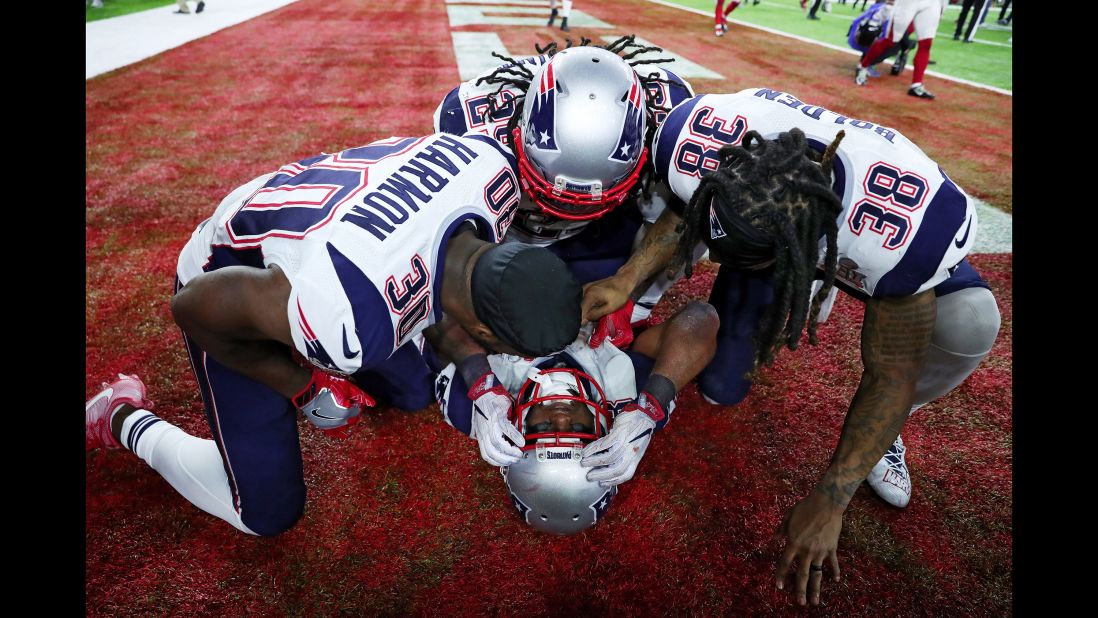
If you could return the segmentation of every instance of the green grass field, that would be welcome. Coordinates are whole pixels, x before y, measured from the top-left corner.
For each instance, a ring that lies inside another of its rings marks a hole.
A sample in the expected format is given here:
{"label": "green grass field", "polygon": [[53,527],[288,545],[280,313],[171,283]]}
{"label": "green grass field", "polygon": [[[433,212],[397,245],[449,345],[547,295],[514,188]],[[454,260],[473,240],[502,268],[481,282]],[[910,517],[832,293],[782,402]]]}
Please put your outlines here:
{"label": "green grass field", "polygon": [[86,23],[94,21],[146,10],[175,4],[175,0],[103,0],[103,8],[92,8],[89,2],[86,2]]}
{"label": "green grass field", "polygon": [[[957,6],[949,6],[941,21],[931,52],[931,58],[935,63],[928,68],[932,71],[1012,91],[1012,46],[1006,42],[1012,37],[1012,28],[996,25],[1000,6],[993,4],[984,25],[979,28],[972,43],[963,43],[952,38],[960,12]],[[833,2],[830,13],[818,12],[819,21],[806,20],[806,13],[799,5],[799,0],[762,0],[757,6],[746,0],[729,17],[732,22],[740,21],[773,29],[829,44],[847,48],[846,37],[851,21],[863,11],[853,9],[853,0],[844,5]],[[706,11],[710,16],[705,23],[705,32],[712,36],[714,0],[664,0],[671,3]],[[734,26],[725,38],[734,45],[736,31]],[[698,15],[700,28],[704,18]]]}

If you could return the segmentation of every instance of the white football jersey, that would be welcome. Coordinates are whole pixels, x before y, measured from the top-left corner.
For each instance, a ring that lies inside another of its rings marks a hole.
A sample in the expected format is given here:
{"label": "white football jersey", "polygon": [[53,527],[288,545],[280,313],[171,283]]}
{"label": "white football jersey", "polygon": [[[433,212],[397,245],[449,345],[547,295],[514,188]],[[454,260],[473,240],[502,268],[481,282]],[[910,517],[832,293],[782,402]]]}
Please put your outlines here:
{"label": "white football jersey", "polygon": [[[497,96],[498,84],[475,84],[478,80],[491,74],[493,69],[455,87],[445,96],[436,109],[433,118],[435,131],[459,135],[474,132],[492,137],[504,144],[507,144],[506,127],[513,114],[521,112],[514,99],[525,95],[521,89],[506,84]],[[507,240],[545,246],[579,233],[590,222],[565,220],[546,215],[528,198],[524,196]],[[693,96],[693,90],[688,82],[668,70],[640,65],[637,72],[646,77],[653,73],[660,81],[651,81],[646,92],[648,99],[657,106],[668,110]],[[665,196],[657,189],[650,199],[638,198],[638,206],[645,219],[650,223],[655,221],[666,206]],[[550,57],[542,55],[518,59],[532,71],[545,64]],[[655,117],[657,125],[667,116],[667,112],[656,112]],[[496,112],[490,113],[489,102],[495,96]]]}
{"label": "white football jersey", "polygon": [[[768,140],[797,126],[804,132],[811,147],[821,153],[841,129],[846,132],[834,160],[833,189],[845,206],[838,218],[838,280],[856,292],[876,297],[906,296],[929,289],[944,281],[975,244],[977,217],[973,202],[926,154],[898,131],[805,103],[788,93],[765,88],[750,88],[734,94],[699,95],[675,108],[658,131],[653,148],[657,176],[666,180],[677,196],[688,203],[702,176],[718,167],[718,150],[726,144],[740,144],[746,131],[755,130]],[[825,258],[826,238],[820,238],[820,266]],[[716,222],[710,229],[711,238],[724,233]]]}
{"label": "white football jersey", "polygon": [[436,134],[418,138],[393,138],[332,154],[325,154],[288,164],[235,190],[221,204],[212,217],[198,226],[179,258],[177,272],[182,284],[204,272],[227,266],[280,267],[292,286],[287,309],[295,349],[318,367],[345,374],[378,365],[442,315],[440,292],[446,243],[461,223],[471,221],[482,239],[497,243],[505,234],[517,206],[520,192],[515,158],[495,141],[476,135],[461,137]]}

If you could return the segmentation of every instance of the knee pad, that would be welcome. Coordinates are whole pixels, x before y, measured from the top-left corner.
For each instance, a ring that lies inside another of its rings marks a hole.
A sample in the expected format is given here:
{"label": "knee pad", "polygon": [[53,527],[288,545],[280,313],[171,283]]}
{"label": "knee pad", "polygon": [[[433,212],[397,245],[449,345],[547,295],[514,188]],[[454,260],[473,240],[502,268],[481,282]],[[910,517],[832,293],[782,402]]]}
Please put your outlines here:
{"label": "knee pad", "polygon": [[982,287],[970,287],[937,298],[937,315],[931,345],[950,353],[967,356],[982,356],[990,352],[1000,327],[1001,317],[993,295],[990,290]]}
{"label": "knee pad", "polygon": [[917,381],[913,403],[917,406],[928,403],[950,392],[971,375],[990,351],[998,332],[1000,324],[1000,314],[991,291],[981,286],[963,289],[937,298],[937,317],[925,365]]}

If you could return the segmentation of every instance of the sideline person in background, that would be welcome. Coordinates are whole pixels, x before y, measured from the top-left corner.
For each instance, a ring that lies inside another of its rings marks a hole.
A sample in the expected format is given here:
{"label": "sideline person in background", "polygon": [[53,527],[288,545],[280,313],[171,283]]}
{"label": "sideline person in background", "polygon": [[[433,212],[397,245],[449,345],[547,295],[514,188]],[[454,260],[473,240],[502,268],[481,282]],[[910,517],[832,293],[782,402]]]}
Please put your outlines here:
{"label": "sideline person in background", "polygon": [[892,44],[899,43],[909,27],[913,25],[918,44],[918,49],[915,56],[912,83],[908,90],[908,96],[931,100],[936,96],[925,89],[922,82],[930,57],[930,51],[940,19],[946,4],[946,0],[895,0],[892,20],[889,27],[889,36],[877,40],[866,53],[856,70],[855,83],[859,86],[864,86],[867,82],[869,61],[885,52]]}
{"label": "sideline person in background", "polygon": [[[178,9],[173,13],[178,14],[191,14],[186,0],[177,0]],[[195,13],[202,13],[205,8],[205,4],[204,0],[199,0],[196,7]]]}
{"label": "sideline person in background", "polygon": [[[955,32],[953,36],[953,40],[961,40],[962,29],[964,32],[964,37],[963,42],[967,43],[972,42],[973,35],[976,28],[977,23],[982,24],[985,18],[990,5],[991,0],[963,0],[962,8],[956,24]],[[972,8],[971,17],[968,21],[967,29],[965,26],[965,22],[970,13],[969,13]]]}
{"label": "sideline person in background", "polygon": [[[848,33],[848,43],[850,47],[863,53],[859,61],[864,60],[866,53],[876,40],[889,36],[888,27],[891,21],[893,0],[887,0],[883,2],[877,2],[864,13],[853,20]],[[881,75],[872,67],[888,58],[898,54],[891,68],[891,75],[899,75],[905,66],[908,53],[916,45],[910,38],[913,28],[909,27],[900,42],[892,45],[882,54],[868,61],[869,77],[877,77]]]}
{"label": "sideline person in background", "polygon": [[732,0],[725,11],[724,4],[725,0],[717,0],[715,14],[715,36],[722,37],[728,30],[727,16],[741,4],[741,0]]}
{"label": "sideline person in background", "polygon": [[[550,0],[550,5],[551,11],[547,26],[552,27],[559,13],[562,19],[560,29],[565,32],[570,32],[568,21],[574,0]],[[560,10],[558,12],[558,6],[561,6]]]}

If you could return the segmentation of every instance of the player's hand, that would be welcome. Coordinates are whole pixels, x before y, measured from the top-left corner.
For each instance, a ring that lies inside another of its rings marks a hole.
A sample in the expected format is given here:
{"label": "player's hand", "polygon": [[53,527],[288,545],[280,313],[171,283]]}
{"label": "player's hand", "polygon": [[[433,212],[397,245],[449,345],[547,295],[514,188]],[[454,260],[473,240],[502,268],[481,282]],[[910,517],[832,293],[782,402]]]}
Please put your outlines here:
{"label": "player's hand", "polygon": [[630,298],[631,289],[625,289],[624,283],[618,278],[614,276],[589,283],[584,286],[581,307],[583,321],[594,321],[621,308]]}
{"label": "player's hand", "polygon": [[589,344],[592,349],[597,349],[606,338],[619,349],[623,349],[629,346],[635,338],[631,324],[631,320],[634,304],[633,300],[627,300],[625,304],[617,310],[602,317],[598,322],[589,340]]}
{"label": "player's hand", "polygon": [[652,438],[657,422],[665,416],[658,402],[653,399],[645,397],[629,404],[615,416],[612,428],[609,434],[589,444],[583,449],[580,464],[584,467],[594,468],[585,477],[590,481],[598,481],[600,486],[608,487],[624,483],[632,478]]}
{"label": "player's hand", "polygon": [[792,565],[796,562],[794,596],[800,605],[806,605],[806,599],[813,605],[819,605],[821,585],[826,567],[833,582],[840,581],[840,571],[837,556],[837,545],[842,526],[842,516],[845,508],[818,491],[814,491],[789,509],[771,540],[785,540],[785,546],[777,562],[774,576],[777,589],[784,589],[786,578]]}
{"label": "player's hand", "polygon": [[294,404],[305,416],[308,420],[320,429],[332,430],[358,422],[362,407],[371,407],[376,405],[376,401],[369,395],[347,379],[330,375],[313,366],[311,380],[292,400]]}
{"label": "player's hand", "polygon": [[510,394],[501,386],[493,373],[486,373],[468,390],[468,397],[474,403],[470,436],[478,441],[482,458],[492,466],[507,466],[518,462],[522,456],[521,447],[525,445],[525,438],[509,419],[509,414],[515,402]]}

